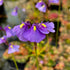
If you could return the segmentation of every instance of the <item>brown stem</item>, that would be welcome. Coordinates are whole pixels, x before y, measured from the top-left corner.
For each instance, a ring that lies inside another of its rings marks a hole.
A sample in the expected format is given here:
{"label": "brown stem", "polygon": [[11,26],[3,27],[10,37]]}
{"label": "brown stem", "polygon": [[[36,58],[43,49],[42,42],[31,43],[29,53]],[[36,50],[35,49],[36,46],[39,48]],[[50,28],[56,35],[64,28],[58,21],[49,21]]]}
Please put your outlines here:
{"label": "brown stem", "polygon": [[34,42],[35,50],[36,52],[37,48],[37,44],[38,43]]}

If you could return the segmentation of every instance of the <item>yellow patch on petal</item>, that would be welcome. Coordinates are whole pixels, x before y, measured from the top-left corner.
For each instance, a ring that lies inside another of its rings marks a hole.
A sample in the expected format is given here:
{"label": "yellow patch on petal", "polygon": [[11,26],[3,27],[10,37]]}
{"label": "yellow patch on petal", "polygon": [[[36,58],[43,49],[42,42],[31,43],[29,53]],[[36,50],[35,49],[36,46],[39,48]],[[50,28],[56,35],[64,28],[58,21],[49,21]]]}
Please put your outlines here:
{"label": "yellow patch on petal", "polygon": [[10,29],[11,29],[11,27],[7,27]]}
{"label": "yellow patch on petal", "polygon": [[20,28],[22,28],[25,24],[24,23],[20,25]]}
{"label": "yellow patch on petal", "polygon": [[36,26],[34,26],[33,30],[36,31]]}
{"label": "yellow patch on petal", "polygon": [[10,47],[13,48],[12,44]]}
{"label": "yellow patch on petal", "polygon": [[16,12],[16,10],[13,10],[13,12]]}
{"label": "yellow patch on petal", "polygon": [[1,38],[4,39],[4,37]]}
{"label": "yellow patch on petal", "polygon": [[0,0],[1,1],[3,0]]}
{"label": "yellow patch on petal", "polygon": [[45,6],[46,5],[41,6],[44,8]]}
{"label": "yellow patch on petal", "polygon": [[43,22],[41,25],[45,27],[46,27],[46,26]]}
{"label": "yellow patch on petal", "polygon": [[43,2],[41,1],[40,1],[38,2]]}

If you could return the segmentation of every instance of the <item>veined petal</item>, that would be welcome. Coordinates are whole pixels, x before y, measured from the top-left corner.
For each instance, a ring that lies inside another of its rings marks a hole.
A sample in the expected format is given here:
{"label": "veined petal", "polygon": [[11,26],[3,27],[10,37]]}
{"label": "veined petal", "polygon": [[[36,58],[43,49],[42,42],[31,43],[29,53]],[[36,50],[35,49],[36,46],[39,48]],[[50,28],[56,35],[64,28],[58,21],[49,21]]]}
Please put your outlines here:
{"label": "veined petal", "polygon": [[53,32],[54,34],[55,30],[54,29],[53,30],[54,26],[53,22],[48,23],[50,22],[44,22],[46,23],[42,23],[38,24],[38,28],[40,31],[41,32],[44,34],[50,34],[48,33]]}
{"label": "veined petal", "polygon": [[19,39],[19,40],[23,41],[27,41],[28,40],[24,38],[23,35],[25,31],[26,29],[27,31],[27,26],[24,22],[20,25],[18,25],[13,28],[13,31]]}
{"label": "veined petal", "polygon": [[33,42],[38,42],[42,41],[45,37],[45,34],[42,34],[38,29],[36,25],[37,24],[33,24],[31,28],[27,31],[24,33],[24,39],[25,37],[28,41]]}
{"label": "veined petal", "polygon": [[52,22],[45,22],[46,26],[53,28],[55,28],[54,23]]}

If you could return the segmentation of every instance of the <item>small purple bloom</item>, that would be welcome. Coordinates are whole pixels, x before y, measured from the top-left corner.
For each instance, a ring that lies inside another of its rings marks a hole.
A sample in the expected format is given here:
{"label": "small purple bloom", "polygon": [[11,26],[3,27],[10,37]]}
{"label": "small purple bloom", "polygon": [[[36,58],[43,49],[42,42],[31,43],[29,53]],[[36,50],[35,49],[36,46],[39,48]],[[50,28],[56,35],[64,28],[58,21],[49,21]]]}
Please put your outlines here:
{"label": "small purple bloom", "polygon": [[38,8],[38,10],[42,12],[46,12],[47,5],[46,7],[46,5],[43,1],[40,1],[36,4],[36,8]]}
{"label": "small purple bloom", "polygon": [[58,4],[59,2],[59,0],[49,0],[49,4],[54,3],[54,4]]}
{"label": "small purple bloom", "polygon": [[0,7],[3,3],[3,0],[0,0]]}
{"label": "small purple bloom", "polygon": [[12,12],[11,15],[13,16],[17,16],[18,14],[18,7],[15,7]]}
{"label": "small purple bloom", "polygon": [[21,10],[24,12],[27,10],[24,8]]}
{"label": "small purple bloom", "polygon": [[50,32],[54,33],[55,32],[54,27],[54,23],[52,22],[48,23],[50,22],[44,22],[46,23],[42,23],[38,24],[38,28],[40,31],[41,32],[44,34],[49,34]]}
{"label": "small purple bloom", "polygon": [[13,45],[9,44],[8,53],[9,54],[16,52],[19,52],[19,45]]}
{"label": "small purple bloom", "polygon": [[35,24],[33,24],[31,28],[25,32],[24,32],[23,36],[24,34],[24,39],[25,37],[28,41],[33,42],[40,42],[41,41],[46,37],[44,33],[43,35],[38,29],[37,25]]}
{"label": "small purple bloom", "polygon": [[5,36],[4,36],[0,38],[0,44],[5,43],[7,41],[7,37]]}
{"label": "small purple bloom", "polygon": [[19,40],[23,41],[27,41],[27,39],[23,37],[24,32],[27,31],[29,23],[28,24],[24,22],[21,23],[23,24],[15,26],[13,29],[14,32],[19,39]]}
{"label": "small purple bloom", "polygon": [[6,32],[6,36],[8,37],[15,36],[15,34],[10,26],[7,26],[4,28]]}
{"label": "small purple bloom", "polygon": [[40,63],[43,64],[44,63],[41,59]]}

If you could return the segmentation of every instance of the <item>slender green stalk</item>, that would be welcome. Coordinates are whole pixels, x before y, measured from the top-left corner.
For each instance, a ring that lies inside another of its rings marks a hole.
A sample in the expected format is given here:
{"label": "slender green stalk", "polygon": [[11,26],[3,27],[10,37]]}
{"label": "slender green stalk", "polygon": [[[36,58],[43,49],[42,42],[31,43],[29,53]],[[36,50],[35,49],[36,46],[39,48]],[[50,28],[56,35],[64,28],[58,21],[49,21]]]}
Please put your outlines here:
{"label": "slender green stalk", "polygon": [[[57,26],[56,37],[56,46],[57,48],[58,41],[58,37],[59,25],[59,21],[58,19]],[[58,11],[60,14],[60,4],[59,7],[59,11]]]}
{"label": "slender green stalk", "polygon": [[13,60],[17,70],[19,70],[15,59],[14,54],[12,54]]}
{"label": "slender green stalk", "polygon": [[36,58],[37,70],[39,70],[38,60],[37,49],[37,43],[34,43],[35,49]]}

